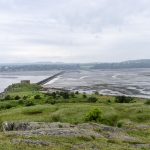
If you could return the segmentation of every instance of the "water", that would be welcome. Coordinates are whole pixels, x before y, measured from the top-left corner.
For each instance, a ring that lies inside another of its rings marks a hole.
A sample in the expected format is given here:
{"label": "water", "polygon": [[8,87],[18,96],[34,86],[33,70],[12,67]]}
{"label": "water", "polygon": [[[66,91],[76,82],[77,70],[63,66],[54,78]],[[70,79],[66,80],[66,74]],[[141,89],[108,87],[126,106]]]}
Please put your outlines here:
{"label": "water", "polygon": [[37,71],[33,72],[18,72],[0,73],[0,92],[3,92],[5,88],[14,83],[20,83],[21,80],[29,80],[33,83],[36,83],[56,73],[57,71],[42,72],[38,72]]}
{"label": "water", "polygon": [[[84,92],[91,93],[95,91],[97,91],[103,94],[116,95],[123,95],[121,94],[132,96],[142,97],[146,98],[150,98],[150,69],[123,69],[121,70],[90,70],[86,71],[84,70],[72,71],[68,71],[64,74],[46,84],[45,86],[48,87],[63,88],[71,90],[79,90],[80,92]],[[4,73],[0,73],[0,90],[1,92],[9,85],[13,83],[19,83],[21,79],[22,80],[31,80],[31,82],[35,83],[40,81],[60,71],[56,70],[55,71],[43,72],[28,72]]]}

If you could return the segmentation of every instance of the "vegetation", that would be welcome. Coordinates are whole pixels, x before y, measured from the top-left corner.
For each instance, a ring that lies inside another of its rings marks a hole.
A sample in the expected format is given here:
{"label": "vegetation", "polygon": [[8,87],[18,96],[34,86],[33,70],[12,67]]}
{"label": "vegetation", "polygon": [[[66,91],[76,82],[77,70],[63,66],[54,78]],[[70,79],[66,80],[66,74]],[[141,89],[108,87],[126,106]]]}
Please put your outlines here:
{"label": "vegetation", "polygon": [[150,105],[150,100],[147,100],[145,103],[145,104]]}
{"label": "vegetation", "polygon": [[95,97],[89,97],[88,100],[88,102],[93,103],[95,103],[98,99]]}
{"label": "vegetation", "polygon": [[86,121],[91,121],[100,122],[101,120],[101,111],[100,110],[96,108],[97,109],[94,109],[87,114],[85,120]]}
{"label": "vegetation", "polygon": [[41,96],[40,95],[36,95],[35,94],[34,99],[41,99]]}
{"label": "vegetation", "polygon": [[122,96],[116,96],[116,98],[115,102],[120,103],[129,103],[134,101],[134,98],[130,97]]}
{"label": "vegetation", "polygon": [[[0,100],[0,128],[5,121],[12,122],[51,122],[69,123],[74,125],[88,123],[94,123],[106,125],[105,130],[112,130],[111,127],[120,128],[120,130],[123,131],[126,136],[131,136],[139,140],[138,144],[149,144],[150,138],[150,109],[149,100],[136,98],[132,98],[121,96],[117,97],[100,95],[96,93],[92,95],[85,94],[81,94],[77,92],[56,92],[45,94],[46,93],[41,93],[35,85],[31,85],[30,89],[29,91],[26,87],[30,85],[12,85],[15,87],[20,87],[14,90],[12,87],[9,87],[10,91],[7,89],[7,96]],[[46,136],[42,135],[37,137],[32,137],[16,136],[12,134],[8,135],[0,131],[0,149],[3,150],[7,149],[10,150],[20,150],[18,149],[32,150],[36,149],[43,150],[47,149],[62,150],[68,150],[73,149],[75,145],[80,147],[76,149],[90,149],[95,146],[97,149],[108,150],[106,149],[116,150],[125,149],[133,150],[142,149],[135,147],[135,143],[131,143],[131,140],[125,142],[120,140],[119,141],[114,138],[110,140],[105,138],[109,136],[103,131],[96,129],[95,130],[99,133],[103,132],[106,137],[99,138],[93,137],[68,137]],[[13,144],[11,141],[15,139],[22,140],[29,140],[44,141],[52,143],[50,146],[42,146],[31,144],[19,143],[21,144]],[[61,123],[58,127],[62,128]],[[150,148],[145,148],[143,149],[147,150]],[[113,131],[114,134],[117,131]],[[121,137],[120,135],[117,136]]]}

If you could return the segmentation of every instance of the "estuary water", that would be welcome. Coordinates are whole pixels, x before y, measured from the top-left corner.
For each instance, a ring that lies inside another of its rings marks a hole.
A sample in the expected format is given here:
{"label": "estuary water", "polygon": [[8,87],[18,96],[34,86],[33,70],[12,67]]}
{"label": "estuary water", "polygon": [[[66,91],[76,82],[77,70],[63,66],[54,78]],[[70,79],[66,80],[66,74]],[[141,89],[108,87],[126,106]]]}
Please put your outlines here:
{"label": "estuary water", "polygon": [[[47,87],[60,88],[68,89],[70,90],[83,92],[90,93],[97,91],[102,94],[111,95],[124,95],[141,97],[146,98],[150,98],[150,69],[121,69],[119,70],[85,70],[67,71],[62,75],[54,79],[45,85],[43,85]],[[40,81],[54,74],[59,72],[59,70],[54,70],[56,71],[34,72],[18,72],[0,73],[0,92],[1,92],[9,85],[14,83],[18,83],[22,80],[31,80],[32,84]]]}

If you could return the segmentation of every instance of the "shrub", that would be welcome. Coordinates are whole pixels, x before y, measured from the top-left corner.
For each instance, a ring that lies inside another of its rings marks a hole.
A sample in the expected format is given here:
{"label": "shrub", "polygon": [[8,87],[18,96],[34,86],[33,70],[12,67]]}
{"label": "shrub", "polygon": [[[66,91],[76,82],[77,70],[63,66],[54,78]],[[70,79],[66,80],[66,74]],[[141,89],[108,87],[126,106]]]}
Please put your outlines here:
{"label": "shrub", "polygon": [[1,118],[0,119],[0,132],[4,131],[3,130],[3,122]]}
{"label": "shrub", "polygon": [[85,118],[85,121],[92,121],[99,122],[101,119],[101,111],[98,109],[94,109],[88,113]]}
{"label": "shrub", "polygon": [[4,110],[9,109],[16,106],[16,104],[10,103],[4,103],[0,105],[0,110]]}
{"label": "shrub", "polygon": [[43,113],[43,110],[39,109],[27,109],[29,110],[24,110],[22,113],[26,115],[34,115]]}
{"label": "shrub", "polygon": [[75,94],[78,95],[79,93],[79,91],[76,91]]}
{"label": "shrub", "polygon": [[134,101],[134,98],[130,97],[122,96],[116,96],[115,101],[117,103],[129,103]]}
{"label": "shrub", "polygon": [[41,99],[41,96],[40,95],[36,95],[35,94],[34,99]]}
{"label": "shrub", "polygon": [[28,97],[29,96],[23,96],[23,100],[26,100]]}
{"label": "shrub", "polygon": [[87,96],[85,92],[83,95],[83,98],[87,98]]}
{"label": "shrub", "polygon": [[134,116],[133,119],[138,122],[142,123],[143,122],[149,121],[150,119],[150,114],[148,113],[146,114],[139,114]]}
{"label": "shrub", "polygon": [[24,101],[23,100],[19,100],[18,103],[19,105],[23,105],[24,103]]}
{"label": "shrub", "polygon": [[63,92],[62,95],[63,98],[65,99],[69,99],[69,93],[67,92]]}
{"label": "shrub", "polygon": [[11,96],[10,95],[6,95],[4,99],[7,100],[12,100]]}
{"label": "shrub", "polygon": [[75,96],[74,92],[71,92],[70,95],[72,98],[75,98]]}
{"label": "shrub", "polygon": [[63,128],[63,125],[61,124],[58,125],[59,128]]}
{"label": "shrub", "polygon": [[13,107],[14,106],[10,104],[6,104],[4,108],[9,109]]}
{"label": "shrub", "polygon": [[45,102],[45,103],[54,105],[56,102],[54,99],[47,99]]}
{"label": "shrub", "polygon": [[93,138],[93,136],[89,137],[85,136],[81,136],[77,138],[81,141],[83,141],[88,142],[92,140]]}
{"label": "shrub", "polygon": [[33,101],[32,100],[28,100],[25,102],[25,106],[34,106],[35,105]]}
{"label": "shrub", "polygon": [[17,95],[16,97],[15,95],[15,100],[17,100],[21,99],[21,97]]}
{"label": "shrub", "polygon": [[99,100],[95,97],[89,97],[88,100],[88,102],[93,103],[97,102]]}
{"label": "shrub", "polygon": [[120,128],[123,126],[123,122],[119,122],[121,121],[117,122],[117,127]]}
{"label": "shrub", "polygon": [[52,99],[56,99],[56,95],[57,97],[56,92],[54,92],[50,95],[54,98]]}
{"label": "shrub", "polygon": [[147,100],[145,103],[146,105],[150,105],[150,100]]}
{"label": "shrub", "polygon": [[108,103],[111,103],[111,100],[107,100]]}
{"label": "shrub", "polygon": [[96,90],[95,95],[99,95],[99,92],[97,91]]}
{"label": "shrub", "polygon": [[51,117],[53,122],[59,122],[61,119],[59,114],[53,114]]}
{"label": "shrub", "polygon": [[119,118],[117,114],[113,113],[109,112],[111,113],[105,114],[102,118],[102,123],[108,125],[112,126],[116,126],[118,122]]}
{"label": "shrub", "polygon": [[[60,96],[61,96],[65,99],[69,99],[69,93],[67,92],[60,92]],[[73,94],[72,92],[72,94],[71,97]],[[74,94],[74,96],[75,96],[75,95]]]}

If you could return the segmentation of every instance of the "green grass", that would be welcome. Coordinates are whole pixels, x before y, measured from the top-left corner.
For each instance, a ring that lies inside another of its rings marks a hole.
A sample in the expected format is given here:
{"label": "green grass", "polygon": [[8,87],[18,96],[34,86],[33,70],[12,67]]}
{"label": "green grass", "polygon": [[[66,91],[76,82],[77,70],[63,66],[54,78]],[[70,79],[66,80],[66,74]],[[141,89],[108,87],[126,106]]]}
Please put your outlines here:
{"label": "green grass", "polygon": [[[144,115],[150,112],[149,106],[145,106],[143,102],[138,102],[133,104],[121,104],[113,103],[110,105],[103,103],[57,103],[54,105],[49,104],[37,105],[29,107],[24,107],[22,106],[5,110],[2,110],[0,114],[1,122],[6,121],[27,121],[50,122],[66,122],[76,124],[85,122],[85,117],[87,113],[96,108],[101,110],[103,118],[107,120],[99,122],[111,125],[116,125],[106,121],[111,120],[113,114],[118,115],[118,121],[123,120],[123,127],[130,128],[130,126],[127,126],[128,122],[132,122],[132,129],[138,124],[150,125],[150,120],[146,119],[147,120],[141,119],[140,124],[138,117],[140,106],[143,106],[143,111],[139,115]],[[42,150],[46,149],[63,150],[69,150],[75,145],[83,145],[81,149],[90,149],[94,144],[98,148],[103,150],[107,149],[110,150],[119,150],[124,149],[124,150],[128,149],[135,150],[129,143],[124,143],[113,140],[114,141],[108,141],[104,139],[98,139],[88,140],[83,138],[79,138],[47,137],[37,137],[33,140],[42,140],[52,143],[52,146],[46,147],[35,146],[24,144],[19,144],[15,145],[10,142],[15,138],[13,137],[8,137],[4,134],[0,134],[0,149],[5,150],[3,149],[13,150],[17,149],[18,150],[22,148],[32,150],[37,149]],[[150,139],[150,132],[146,130],[147,131],[130,130],[132,131],[128,131],[128,134],[137,137],[143,141],[143,143],[148,143]],[[17,137],[14,139],[24,138],[29,139],[24,137]]]}
{"label": "green grass", "polygon": [[[56,98],[53,98],[52,95],[46,95],[41,93],[37,90],[32,90],[36,87],[28,88],[25,84],[21,89],[19,84],[18,89],[14,91],[11,87],[8,92],[13,98],[17,95],[21,97],[21,100],[0,100],[0,123],[7,121],[40,122],[59,122],[75,124],[84,123],[86,122],[86,116],[91,112],[96,109],[100,111],[100,119],[98,119],[97,123],[104,124],[117,127],[119,123],[119,125],[127,134],[139,139],[144,143],[149,143],[150,139],[150,129],[138,129],[137,126],[150,126],[150,105],[146,104],[147,100],[143,99],[134,98],[134,103],[115,103],[115,97],[111,96],[90,95],[86,95],[86,97],[83,97],[83,94],[75,94],[75,97],[71,97],[71,95],[69,99],[64,99],[62,96],[56,95]],[[116,140],[108,140],[104,138],[98,139],[88,139],[84,137],[76,137],[72,138],[68,137],[55,137],[53,136],[49,137],[45,136],[33,137],[23,137],[12,135],[8,135],[1,132],[0,135],[0,150],[22,150],[20,149],[29,150],[50,150],[48,149],[57,150],[68,150],[73,149],[76,145],[79,148],[76,149],[87,150],[91,149],[94,147],[98,149],[107,150],[138,150],[130,143],[126,143]],[[14,138],[19,140],[20,139],[29,139],[46,141],[51,143],[51,145],[47,147],[36,146],[32,145],[28,145],[23,143],[17,144],[12,144],[12,141]],[[89,97],[96,97],[97,101],[88,103]],[[35,105],[27,107],[26,104],[27,101],[32,101]],[[40,99],[35,99],[35,95],[40,95]],[[47,103],[52,101],[56,101],[53,104]],[[27,96],[27,99],[23,99],[24,96]]]}
{"label": "green grass", "polygon": [[[0,141],[0,149],[3,150],[21,150],[22,148],[25,150],[63,150],[69,150],[74,148],[76,150],[90,150],[94,148],[96,149],[107,150],[138,150],[133,147],[130,147],[128,143],[121,143],[117,141],[113,141],[104,139],[98,139],[96,140],[88,139],[81,137],[67,138],[61,137],[53,137],[55,136],[49,137],[45,136],[39,137],[33,137],[26,138],[20,137],[16,137],[16,139],[29,139],[37,141],[35,140],[40,140],[51,143],[50,146],[38,146],[23,144],[11,144],[11,141],[12,137],[6,137],[5,135],[1,135],[0,140],[3,139],[3,140],[2,144]],[[9,139],[10,140],[5,140],[5,139]]]}

